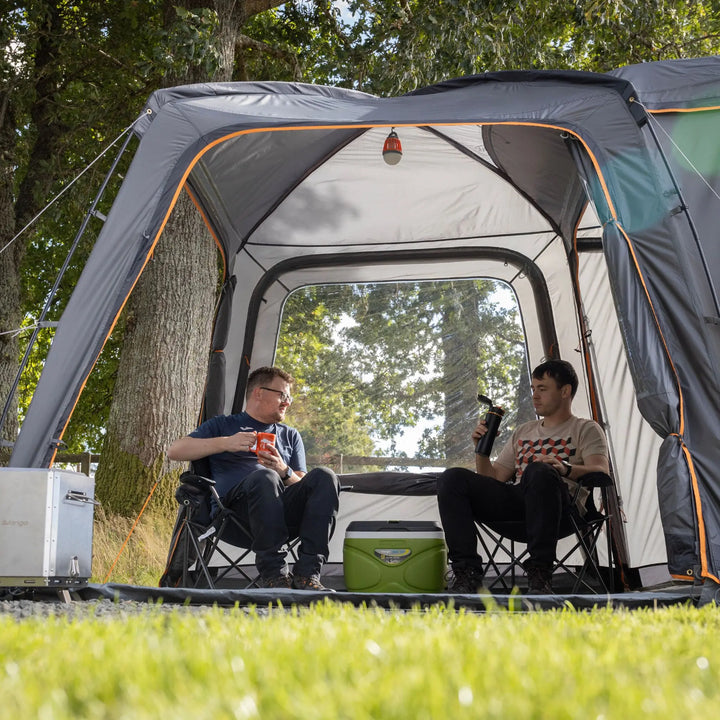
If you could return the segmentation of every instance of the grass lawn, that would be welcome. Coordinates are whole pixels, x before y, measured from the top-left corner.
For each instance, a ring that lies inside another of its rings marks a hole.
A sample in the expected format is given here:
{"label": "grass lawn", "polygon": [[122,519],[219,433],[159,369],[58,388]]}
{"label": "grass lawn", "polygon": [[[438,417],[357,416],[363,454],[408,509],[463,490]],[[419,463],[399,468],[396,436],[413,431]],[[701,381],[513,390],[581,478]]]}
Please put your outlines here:
{"label": "grass lawn", "polygon": [[50,720],[69,718],[211,718],[311,719],[374,718],[406,720],[420,718],[496,718],[506,720],[533,718],[611,720],[717,718],[720,696],[720,609],[711,605],[701,609],[677,607],[654,610],[576,612],[571,609],[527,614],[501,611],[478,614],[442,609],[407,612],[360,608],[329,602],[306,608],[252,612],[209,608],[198,615],[181,608],[171,611],[150,607],[146,612],[122,617],[53,618],[16,620],[0,615],[0,717]]}

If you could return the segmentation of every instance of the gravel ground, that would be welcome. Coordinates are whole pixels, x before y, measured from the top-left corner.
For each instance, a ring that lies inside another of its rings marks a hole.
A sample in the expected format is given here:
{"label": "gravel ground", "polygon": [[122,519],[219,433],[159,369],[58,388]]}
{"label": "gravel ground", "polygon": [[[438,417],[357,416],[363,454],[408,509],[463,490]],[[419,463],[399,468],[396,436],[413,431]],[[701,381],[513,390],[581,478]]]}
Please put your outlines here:
{"label": "gravel ground", "polygon": [[[0,599],[0,616],[12,616],[16,621],[29,618],[54,616],[75,619],[91,617],[111,620],[146,613],[184,613],[201,614],[214,608],[206,605],[185,606],[180,604],[152,604],[126,600],[114,601],[106,599],[83,601],[73,600],[69,602],[28,599]],[[257,608],[253,611],[258,615],[268,613],[266,608]],[[249,614],[250,608],[239,608]],[[232,608],[221,608],[227,612]]]}

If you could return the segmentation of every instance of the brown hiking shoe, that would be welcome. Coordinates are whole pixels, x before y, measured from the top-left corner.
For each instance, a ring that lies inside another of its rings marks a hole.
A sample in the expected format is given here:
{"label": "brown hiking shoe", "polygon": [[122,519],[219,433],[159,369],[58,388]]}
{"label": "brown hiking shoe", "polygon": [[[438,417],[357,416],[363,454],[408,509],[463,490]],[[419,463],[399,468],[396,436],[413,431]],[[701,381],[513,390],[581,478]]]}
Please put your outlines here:
{"label": "brown hiking shoe", "polygon": [[292,587],[299,590],[306,590],[330,592],[335,592],[335,590],[326,587],[321,584],[319,575],[314,575],[310,576],[294,576],[292,583]]}
{"label": "brown hiking shoe", "polygon": [[273,588],[280,589],[284,588],[288,589],[292,588],[292,581],[290,576],[285,574],[281,574],[277,576],[265,577],[259,577],[257,582],[259,588]]}

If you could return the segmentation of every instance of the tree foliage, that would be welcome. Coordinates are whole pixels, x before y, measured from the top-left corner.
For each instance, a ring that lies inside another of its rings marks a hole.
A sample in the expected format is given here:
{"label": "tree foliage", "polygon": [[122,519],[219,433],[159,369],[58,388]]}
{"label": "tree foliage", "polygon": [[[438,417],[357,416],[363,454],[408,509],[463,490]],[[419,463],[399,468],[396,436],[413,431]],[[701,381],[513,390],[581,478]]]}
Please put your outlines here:
{"label": "tree foliage", "polygon": [[[0,140],[2,159],[0,182],[0,333],[0,396],[5,400],[16,371],[19,355],[25,348],[13,331],[36,320],[74,233],[93,187],[97,186],[101,166],[86,174],[86,185],[80,182],[62,205],[58,205],[20,235],[50,198],[65,189],[70,181],[135,114],[134,102],[145,95],[146,84],[131,68],[135,49],[147,41],[145,18],[153,4],[115,2],[12,2],[1,18],[3,51],[0,55]],[[47,319],[57,320],[68,294],[62,288]],[[38,367],[42,363],[43,349],[49,345],[49,331],[42,330],[44,337],[32,359]],[[13,440],[16,426],[14,406],[3,432],[5,438]],[[65,287],[71,287],[77,266],[70,268]],[[78,266],[91,241],[91,233],[85,246],[78,250]]]}
{"label": "tree foliage", "polygon": [[[158,0],[141,3],[115,2],[62,2],[14,3],[3,29],[2,95],[2,128],[13,140],[2,156],[15,160],[3,166],[8,187],[6,204],[0,211],[11,217],[0,234],[0,249],[53,197],[65,193],[12,246],[6,257],[13,253],[13,265],[0,267],[0,283],[7,287],[14,278],[22,278],[14,296],[2,301],[2,333],[33,326],[85,214],[115,154],[115,147],[93,167],[86,169],[135,118],[150,92],[163,84],[175,84],[183,72],[189,81],[207,78],[219,66],[220,48],[216,38],[219,17],[214,7],[198,7],[196,11]],[[70,451],[100,448],[112,398],[124,328],[122,319],[108,342],[78,404],[64,438]],[[58,320],[102,224],[93,218],[49,310],[47,321]],[[27,408],[52,337],[51,328],[40,333],[18,391],[20,420]],[[31,330],[19,335],[0,335],[0,346],[7,349],[0,361],[7,369],[0,384],[0,396],[4,399]],[[110,183],[99,212],[107,213],[128,162],[123,163]],[[10,421],[6,438],[13,439],[15,423]],[[68,192],[68,185],[82,172],[82,177]],[[278,5],[268,0],[264,6]]]}
{"label": "tree foliage", "polygon": [[372,453],[374,446],[369,434],[372,428],[371,403],[352,371],[351,363],[352,355],[348,347],[338,342],[337,332],[351,304],[351,286],[336,286],[333,292],[323,292],[324,288],[312,287],[294,293],[287,302],[280,334],[276,363],[292,372],[296,380],[294,402],[288,419],[302,432],[307,452],[311,454],[346,454],[367,455]]}
{"label": "tree foliage", "polygon": [[301,428],[313,451],[364,455],[356,447],[360,439],[366,447],[370,438],[385,445],[387,452],[398,453],[398,436],[432,420],[418,450],[425,456],[467,461],[470,435],[478,417],[477,392],[487,393],[511,411],[510,420],[514,423],[518,405],[516,394],[523,373],[527,374],[524,340],[514,299],[509,291],[493,281],[467,280],[463,281],[387,283],[306,288],[293,294],[286,305],[278,348],[278,362],[298,371],[299,411],[293,407],[293,422]]}
{"label": "tree foliage", "polygon": [[287,3],[277,15],[281,22],[272,26],[277,29],[302,28],[309,19],[323,37],[306,49],[318,80],[379,94],[398,94],[453,77],[500,70],[537,69],[572,69],[604,72],[626,64],[717,53],[720,46],[720,17],[717,1],[679,0],[651,0],[641,3],[624,0],[461,0],[349,0],[346,14],[340,14],[336,3],[320,0],[314,3]]}

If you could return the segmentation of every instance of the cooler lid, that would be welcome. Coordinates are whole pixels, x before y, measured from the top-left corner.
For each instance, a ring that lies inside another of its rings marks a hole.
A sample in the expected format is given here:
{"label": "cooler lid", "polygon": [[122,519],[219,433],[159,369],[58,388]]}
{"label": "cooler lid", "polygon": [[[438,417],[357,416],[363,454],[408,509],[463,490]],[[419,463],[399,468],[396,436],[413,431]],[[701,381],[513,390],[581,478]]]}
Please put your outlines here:
{"label": "cooler lid", "polygon": [[412,520],[380,520],[376,521],[353,521],[349,523],[346,532],[346,537],[380,537],[389,538],[396,537],[400,538],[407,535],[412,535],[413,537],[440,538],[444,537],[442,529],[438,522],[434,521]]}

